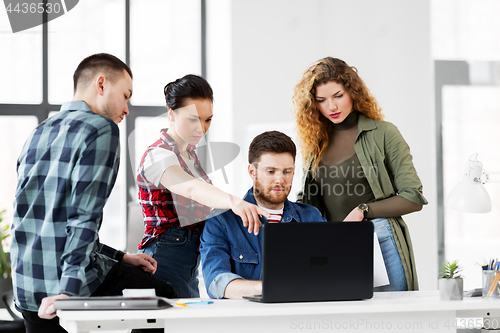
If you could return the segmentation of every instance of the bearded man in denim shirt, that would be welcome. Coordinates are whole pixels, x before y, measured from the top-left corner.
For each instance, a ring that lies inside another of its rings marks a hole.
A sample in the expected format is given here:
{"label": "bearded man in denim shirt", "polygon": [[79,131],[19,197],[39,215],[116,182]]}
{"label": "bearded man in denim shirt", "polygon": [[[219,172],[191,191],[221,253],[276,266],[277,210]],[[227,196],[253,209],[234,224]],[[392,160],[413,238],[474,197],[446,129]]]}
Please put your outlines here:
{"label": "bearded man in denim shirt", "polygon": [[[243,226],[239,217],[230,210],[213,210],[210,215],[201,238],[201,244],[200,248],[204,280],[210,298],[241,298],[245,296],[257,295],[262,293],[262,250],[261,241],[262,233],[256,235],[247,231]],[[258,205],[267,211],[270,215],[269,219],[261,217],[262,223],[312,222],[326,221],[315,207],[307,204],[290,202],[287,198],[291,189],[295,167],[296,147],[290,137],[278,131],[270,131],[261,134],[254,138],[249,148],[249,162],[248,171],[254,185],[246,194],[244,200]]]}

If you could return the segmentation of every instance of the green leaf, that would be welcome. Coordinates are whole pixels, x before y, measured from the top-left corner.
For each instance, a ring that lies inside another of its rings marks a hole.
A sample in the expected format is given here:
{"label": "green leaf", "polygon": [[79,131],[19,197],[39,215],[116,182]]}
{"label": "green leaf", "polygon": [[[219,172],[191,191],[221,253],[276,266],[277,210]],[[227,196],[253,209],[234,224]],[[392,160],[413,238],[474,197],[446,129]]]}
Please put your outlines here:
{"label": "green leaf", "polygon": [[[11,277],[11,272],[10,257],[9,253],[4,251],[3,248],[3,240],[5,240],[10,235],[9,230],[10,232],[10,227],[11,226],[7,225],[1,228],[0,229],[0,278],[4,278]],[[0,224],[3,220],[2,215],[5,211],[6,210],[2,210],[1,212],[0,210]]]}
{"label": "green leaf", "polygon": [[452,262],[446,261],[443,265],[440,271],[440,278],[451,279],[455,279],[462,278],[462,276],[458,273],[460,273],[462,269],[459,265],[457,260],[456,260]]}

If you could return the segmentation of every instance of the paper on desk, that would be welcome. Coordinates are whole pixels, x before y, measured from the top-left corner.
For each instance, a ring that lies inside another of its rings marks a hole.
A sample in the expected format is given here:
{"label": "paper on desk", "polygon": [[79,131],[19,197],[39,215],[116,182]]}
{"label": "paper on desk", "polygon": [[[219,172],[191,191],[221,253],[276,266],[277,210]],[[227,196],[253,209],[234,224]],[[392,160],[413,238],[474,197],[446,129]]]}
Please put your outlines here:
{"label": "paper on desk", "polygon": [[381,250],[376,233],[374,231],[374,248],[373,252],[374,258],[374,287],[386,285],[390,284],[387,273]]}
{"label": "paper on desk", "polygon": [[155,289],[153,288],[149,289],[124,289],[123,292],[122,291],[124,297],[155,297],[156,295]]}

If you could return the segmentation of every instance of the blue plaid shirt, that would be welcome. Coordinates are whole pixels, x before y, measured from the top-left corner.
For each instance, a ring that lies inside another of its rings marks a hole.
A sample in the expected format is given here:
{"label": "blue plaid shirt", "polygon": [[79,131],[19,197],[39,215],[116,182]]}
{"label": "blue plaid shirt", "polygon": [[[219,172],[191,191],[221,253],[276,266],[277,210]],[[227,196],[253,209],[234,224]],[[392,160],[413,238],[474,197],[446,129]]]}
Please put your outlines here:
{"label": "blue plaid shirt", "polygon": [[43,297],[65,293],[70,295],[89,296],[99,286],[112,266],[120,256],[119,251],[99,243],[98,234],[102,221],[103,208],[115,182],[119,164],[119,129],[112,120],[92,112],[84,101],[74,101],[63,104],[60,112],[41,123],[30,136],[24,146],[17,163],[18,181],[14,206],[11,253],[12,273],[16,305],[22,310],[37,311]]}

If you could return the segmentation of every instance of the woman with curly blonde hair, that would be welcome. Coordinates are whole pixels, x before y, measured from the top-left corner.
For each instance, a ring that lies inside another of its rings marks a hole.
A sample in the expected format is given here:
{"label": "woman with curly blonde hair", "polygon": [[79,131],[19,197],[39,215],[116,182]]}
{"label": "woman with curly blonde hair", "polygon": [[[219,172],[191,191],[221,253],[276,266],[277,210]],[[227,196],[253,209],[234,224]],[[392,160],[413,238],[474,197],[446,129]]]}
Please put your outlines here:
{"label": "woman with curly blonde hair", "polygon": [[380,106],[371,94],[355,68],[336,58],[328,57],[316,62],[305,71],[294,90],[293,101],[299,145],[302,151],[305,168],[302,190],[298,195],[298,200],[316,206],[329,221],[354,221],[371,220],[374,224],[391,284],[375,288],[375,291],[419,290],[412,246],[408,229],[401,216],[421,209],[427,202],[423,195],[421,182],[413,165],[409,147],[396,126],[383,120]]}

